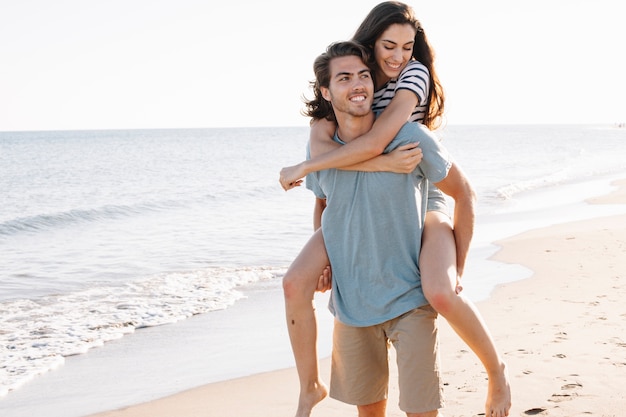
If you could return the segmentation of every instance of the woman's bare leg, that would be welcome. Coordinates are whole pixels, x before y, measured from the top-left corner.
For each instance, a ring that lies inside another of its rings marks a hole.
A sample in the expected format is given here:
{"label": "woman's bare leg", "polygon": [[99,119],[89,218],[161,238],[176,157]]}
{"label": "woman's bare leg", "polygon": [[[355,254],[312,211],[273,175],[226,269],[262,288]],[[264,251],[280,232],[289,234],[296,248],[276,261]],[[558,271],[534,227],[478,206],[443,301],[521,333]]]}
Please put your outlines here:
{"label": "woman's bare leg", "polygon": [[508,416],[511,405],[511,399],[510,388],[506,365],[497,352],[494,342],[478,310],[472,302],[456,292],[456,250],[451,221],[445,214],[433,211],[427,213],[426,217],[421,250],[419,260],[424,293],[431,306],[446,319],[454,330],[478,357],[486,369],[488,376],[488,391],[485,408],[487,417],[501,417]]}
{"label": "woman's bare leg", "polygon": [[327,386],[320,380],[317,350],[317,323],[315,311],[314,295],[319,278],[323,270],[329,263],[321,229],[318,229],[309,240],[289,268],[283,278],[283,286],[288,330],[300,383],[300,393],[296,417],[309,417],[313,407],[327,396]]}

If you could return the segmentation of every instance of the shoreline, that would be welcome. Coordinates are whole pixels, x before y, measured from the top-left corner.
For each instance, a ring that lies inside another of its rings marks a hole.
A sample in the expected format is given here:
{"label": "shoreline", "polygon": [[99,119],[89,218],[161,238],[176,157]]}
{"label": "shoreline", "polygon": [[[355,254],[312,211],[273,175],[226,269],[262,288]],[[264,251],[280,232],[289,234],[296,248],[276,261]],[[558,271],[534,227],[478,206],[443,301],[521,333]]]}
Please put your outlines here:
{"label": "shoreline", "polygon": [[[487,300],[476,303],[484,317],[509,368],[513,395],[513,404],[510,415],[545,415],[570,417],[591,415],[618,416],[626,406],[622,388],[626,383],[626,336],[622,335],[626,319],[626,307],[622,302],[626,294],[626,284],[622,281],[626,274],[626,214],[582,220],[535,229],[495,242],[500,248],[490,259],[510,264],[520,264],[533,271],[529,278],[498,285]],[[205,385],[152,401],[93,415],[89,417],[175,417],[240,415],[259,416],[293,415],[298,393],[296,369],[289,368]],[[448,417],[474,416],[482,413],[486,387],[485,373],[477,359],[453,332],[444,320],[439,319],[446,406],[442,411]],[[327,398],[315,408],[312,415],[332,417],[355,413],[355,408]],[[608,195],[588,200],[594,204],[626,204],[626,179],[612,182],[620,188]],[[397,407],[397,388],[394,382],[395,371],[392,365],[388,417],[405,416]],[[325,381],[329,380],[329,358],[320,361],[320,370]]]}
{"label": "shoreline", "polygon": [[[272,410],[283,407],[282,415],[293,415],[295,404],[297,380],[294,368],[288,373],[293,361],[284,323],[280,282],[268,282],[241,289],[247,296],[228,309],[195,316],[171,325],[146,328],[83,354],[65,358],[67,363],[52,371],[39,375],[23,387],[0,398],[0,415],[8,417],[27,417],[44,414],[50,417],[75,417],[98,416],[108,410],[123,409],[155,401],[209,384],[226,382],[250,376],[265,375],[261,382],[247,386],[246,390],[256,391],[262,386],[268,388],[266,396],[273,401],[270,405],[264,397],[259,403]],[[481,235],[472,251],[470,264],[466,272],[466,294],[482,311],[492,303],[496,288],[526,280],[534,273],[519,253],[510,261],[495,259],[507,238],[552,224],[571,223],[616,215],[626,215],[626,173],[619,175],[592,178],[581,184],[573,184],[525,195],[514,203],[523,206],[521,212],[504,210],[487,223],[479,222]],[[328,294],[316,294],[319,325],[319,355],[324,358],[330,354],[332,318],[326,307]],[[455,346],[460,350],[453,355],[463,358],[454,369],[464,369],[476,365],[474,356],[447,327],[443,318],[440,322],[442,347]],[[274,383],[272,373],[284,370],[288,374],[282,381]],[[323,359],[320,369],[327,383],[329,366]],[[471,389],[478,390],[484,389],[481,375]],[[232,396],[232,389],[218,394],[219,398]],[[444,414],[449,417],[450,400],[458,395],[454,390]],[[175,410],[167,416],[190,417]],[[207,416],[207,411],[199,411],[190,415]],[[450,360],[445,359],[441,361],[445,371]],[[483,313],[492,332],[491,318]],[[235,405],[239,406],[248,400],[242,397]],[[354,414],[350,406],[342,413]],[[394,402],[392,393],[390,399],[390,412]],[[538,204],[542,210],[530,210]],[[552,200],[559,206],[551,208]],[[212,404],[215,395],[209,395]]]}

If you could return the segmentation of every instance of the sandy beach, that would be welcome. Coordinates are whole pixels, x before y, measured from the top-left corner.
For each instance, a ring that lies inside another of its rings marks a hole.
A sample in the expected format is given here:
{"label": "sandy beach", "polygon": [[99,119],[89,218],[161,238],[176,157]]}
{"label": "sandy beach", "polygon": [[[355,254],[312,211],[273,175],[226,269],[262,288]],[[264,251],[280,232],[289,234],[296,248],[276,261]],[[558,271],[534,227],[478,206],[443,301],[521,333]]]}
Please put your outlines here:
{"label": "sandy beach", "polygon": [[[530,231],[496,243],[503,248],[492,257],[497,261],[524,265],[534,272],[530,278],[497,287],[489,299],[478,304],[509,367],[513,396],[512,416],[594,416],[613,417],[624,414],[626,403],[626,307],[623,302],[626,293],[626,214],[558,225]],[[219,417],[240,415],[261,417],[290,416],[294,414],[298,392],[296,369],[285,369],[207,385],[144,404],[98,414],[92,417]],[[442,413],[447,417],[467,417],[484,415],[483,405],[486,391],[485,374],[477,359],[451,330],[443,319],[439,319],[446,400],[446,406]],[[327,398],[316,407],[312,415],[328,417],[356,415],[355,408]],[[590,202],[596,204],[626,204],[626,179],[615,183],[620,188],[611,194]],[[405,416],[397,407],[397,389],[392,375],[388,413],[388,417]],[[325,359],[320,362],[324,379],[328,382],[329,360]]]}

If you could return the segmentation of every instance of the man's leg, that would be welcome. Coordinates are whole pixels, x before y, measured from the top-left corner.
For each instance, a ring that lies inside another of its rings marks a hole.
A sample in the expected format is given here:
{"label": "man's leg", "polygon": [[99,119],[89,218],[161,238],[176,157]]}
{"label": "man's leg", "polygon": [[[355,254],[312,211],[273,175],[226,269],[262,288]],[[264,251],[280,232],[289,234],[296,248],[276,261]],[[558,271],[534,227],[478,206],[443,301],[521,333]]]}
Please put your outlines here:
{"label": "man's leg", "polygon": [[339,401],[357,406],[360,416],[384,417],[384,412],[388,393],[389,373],[388,353],[389,345],[382,325],[378,325],[366,327],[357,327],[349,326],[335,319],[333,333],[333,347],[332,356],[330,396]]}
{"label": "man's leg", "polygon": [[437,324],[437,314],[429,305],[415,309],[391,321],[387,333],[397,352],[398,381],[400,398],[399,405],[401,410],[405,411],[408,416],[437,416],[438,410],[443,407],[443,387],[439,367],[439,354]]}
{"label": "man's leg", "polygon": [[358,417],[385,417],[387,400],[383,400],[372,404],[357,406],[358,412]]}
{"label": "man's leg", "polygon": [[440,416],[438,410],[433,410],[435,411],[431,411],[422,413],[407,413],[407,417],[436,417]]}

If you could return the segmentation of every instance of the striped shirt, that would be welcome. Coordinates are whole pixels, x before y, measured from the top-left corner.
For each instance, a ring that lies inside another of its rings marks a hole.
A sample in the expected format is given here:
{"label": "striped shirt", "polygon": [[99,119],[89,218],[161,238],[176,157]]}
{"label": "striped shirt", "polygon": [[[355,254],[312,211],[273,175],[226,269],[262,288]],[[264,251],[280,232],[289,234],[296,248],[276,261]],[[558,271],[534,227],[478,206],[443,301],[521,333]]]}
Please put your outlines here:
{"label": "striped shirt", "polygon": [[[423,123],[428,109],[428,102],[430,83],[429,84],[430,76],[428,69],[420,62],[416,60],[411,60],[400,74],[398,78],[390,80],[380,89],[375,92],[373,108],[375,114],[379,114],[384,110],[395,95],[396,91],[406,89],[414,92],[418,98],[418,104],[413,111],[409,119],[410,122],[414,122]],[[439,211],[448,214],[448,209],[446,199],[442,192],[430,181],[428,181],[428,211]]]}
{"label": "striped shirt", "polygon": [[406,66],[397,79],[392,79],[386,83],[383,87],[375,92],[373,108],[374,112],[378,114],[384,110],[395,95],[396,91],[406,89],[414,92],[418,98],[419,102],[409,119],[412,122],[423,122],[427,109],[427,103],[429,95],[430,81],[429,71],[423,64],[415,60],[411,60]]}

